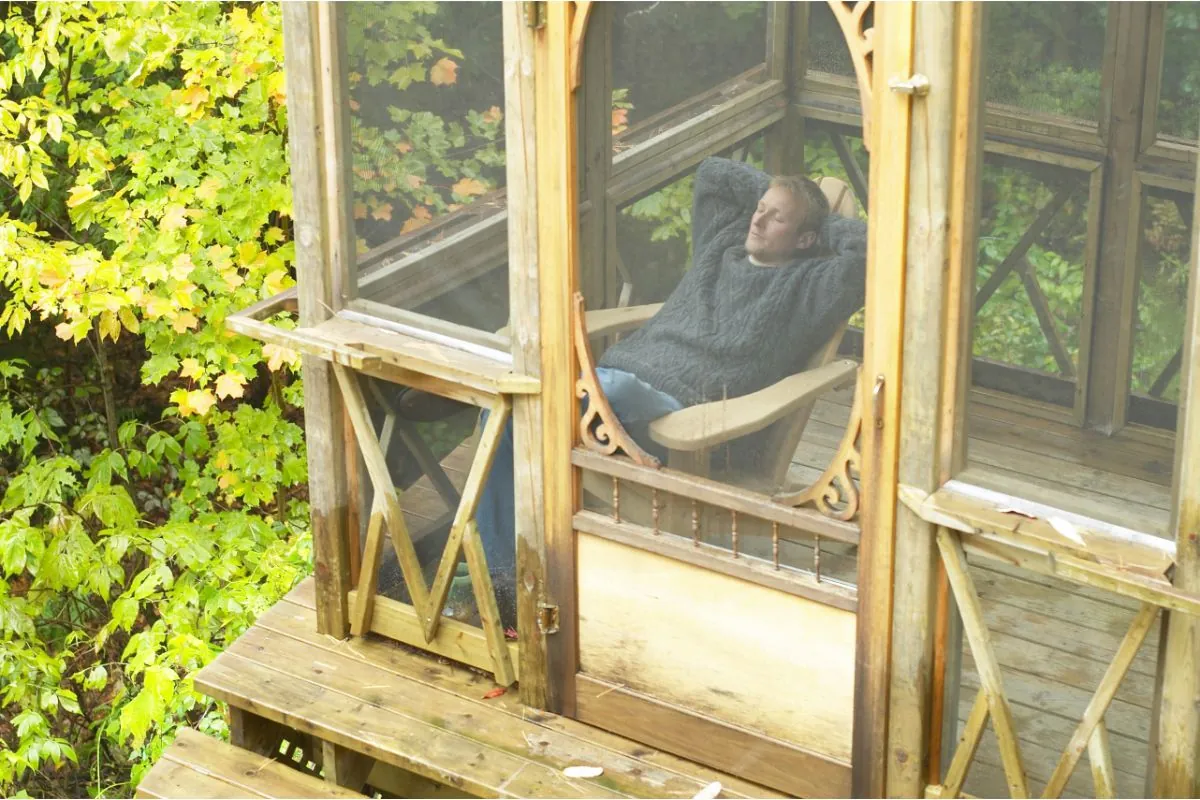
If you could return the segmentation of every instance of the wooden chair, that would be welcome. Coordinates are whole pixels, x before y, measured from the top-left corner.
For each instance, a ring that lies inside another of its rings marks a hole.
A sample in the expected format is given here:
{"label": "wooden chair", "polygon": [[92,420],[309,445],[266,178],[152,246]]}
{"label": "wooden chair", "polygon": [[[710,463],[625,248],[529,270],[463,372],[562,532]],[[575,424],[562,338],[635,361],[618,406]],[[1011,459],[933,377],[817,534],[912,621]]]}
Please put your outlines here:
{"label": "wooden chair", "polygon": [[[689,407],[661,418],[651,424],[649,432],[652,439],[669,451],[667,466],[699,476],[723,479],[765,493],[774,493],[785,486],[789,466],[816,401],[824,393],[847,385],[854,380],[858,364],[851,359],[835,359],[846,327],[843,323],[825,345],[814,354],[803,371],[756,392],[738,397]],[[763,430],[775,426],[769,438],[769,447],[754,472],[723,473],[719,464],[714,465],[712,455],[716,449],[743,437]],[[656,314],[662,303],[593,311],[587,314],[588,333],[593,336],[607,336],[636,329]],[[832,213],[852,218],[857,210],[850,188],[840,179],[825,177],[818,182],[829,200]]]}

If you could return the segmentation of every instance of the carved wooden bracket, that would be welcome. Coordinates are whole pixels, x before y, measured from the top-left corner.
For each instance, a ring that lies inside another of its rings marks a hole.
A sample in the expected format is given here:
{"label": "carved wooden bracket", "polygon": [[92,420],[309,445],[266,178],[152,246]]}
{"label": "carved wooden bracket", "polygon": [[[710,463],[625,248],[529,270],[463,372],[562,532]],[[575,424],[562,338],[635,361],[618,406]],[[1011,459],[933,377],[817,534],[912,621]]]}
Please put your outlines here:
{"label": "carved wooden bracket", "polygon": [[637,464],[656,468],[662,465],[659,460],[642,449],[624,429],[599,385],[587,330],[584,296],[577,291],[574,296],[573,323],[576,356],[579,373],[576,383],[576,396],[582,400],[587,399],[587,408],[580,419],[580,433],[583,444],[589,449],[608,455],[621,450]]}
{"label": "carved wooden bracket", "polygon": [[829,5],[842,30],[848,46],[858,83],[862,109],[863,145],[869,152],[871,144],[871,116],[873,89],[874,29],[865,27],[867,14],[873,6],[873,0],[858,0],[854,3],[843,0],[827,0]]}
{"label": "carved wooden bracket", "polygon": [[862,419],[859,387],[856,388],[850,416],[842,439],[831,463],[817,480],[810,486],[798,492],[776,494],[773,499],[777,502],[796,507],[811,504],[824,514],[842,521],[849,521],[857,515],[860,505],[860,491],[854,477],[860,473],[861,461],[860,441],[862,426]]}
{"label": "carved wooden bracket", "polygon": [[574,14],[572,21],[570,35],[571,83],[572,90],[578,89],[581,83],[582,63],[585,37],[592,5],[591,0],[576,0]]}

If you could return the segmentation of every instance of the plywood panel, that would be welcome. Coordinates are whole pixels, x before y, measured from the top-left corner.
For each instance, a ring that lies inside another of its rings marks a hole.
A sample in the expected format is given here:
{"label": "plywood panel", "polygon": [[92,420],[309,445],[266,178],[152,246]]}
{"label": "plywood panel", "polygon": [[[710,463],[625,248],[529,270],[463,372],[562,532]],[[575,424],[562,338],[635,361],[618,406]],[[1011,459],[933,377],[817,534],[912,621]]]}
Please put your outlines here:
{"label": "plywood panel", "polygon": [[579,668],[590,675],[735,724],[745,726],[839,759],[849,759],[853,703],[855,614],[581,533],[578,537]]}

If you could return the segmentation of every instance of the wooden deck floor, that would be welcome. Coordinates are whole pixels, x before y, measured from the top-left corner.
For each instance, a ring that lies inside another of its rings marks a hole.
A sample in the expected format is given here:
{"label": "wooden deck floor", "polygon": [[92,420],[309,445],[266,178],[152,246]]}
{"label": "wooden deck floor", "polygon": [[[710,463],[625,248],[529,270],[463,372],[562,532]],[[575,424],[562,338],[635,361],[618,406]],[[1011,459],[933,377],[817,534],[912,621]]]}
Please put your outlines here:
{"label": "wooden deck floor", "polygon": [[[1027,770],[1037,790],[1046,781],[1135,613],[1135,602],[993,562],[979,561],[972,568],[1015,717]],[[1117,458],[1100,442],[1086,440],[1072,427],[1037,415],[1037,408],[1014,408],[986,401],[973,404],[970,422],[970,468],[964,477],[971,482],[1160,535],[1166,530],[1172,453],[1153,438],[1133,443]],[[1118,786],[1123,796],[1142,796],[1159,633],[1156,622],[1106,716]],[[841,391],[818,403],[793,463],[791,478],[809,484],[830,461],[846,424],[851,396]],[[968,793],[984,797],[1008,795],[993,734],[987,731],[965,788]],[[440,517],[447,509],[424,479],[405,494],[405,507],[414,528]],[[959,706],[960,726],[965,720],[979,683],[969,652],[964,651]],[[1068,785],[1066,796],[1090,797],[1093,792],[1086,754]],[[443,462],[455,485],[462,486],[472,450],[462,446]]]}

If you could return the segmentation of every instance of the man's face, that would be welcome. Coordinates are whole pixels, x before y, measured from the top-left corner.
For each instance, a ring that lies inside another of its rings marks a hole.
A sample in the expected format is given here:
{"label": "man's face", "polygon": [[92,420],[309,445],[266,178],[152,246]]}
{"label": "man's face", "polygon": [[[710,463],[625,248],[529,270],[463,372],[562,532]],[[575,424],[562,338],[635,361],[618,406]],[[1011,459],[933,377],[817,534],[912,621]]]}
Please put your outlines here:
{"label": "man's face", "polygon": [[782,187],[772,187],[763,195],[752,218],[745,244],[746,251],[758,261],[765,264],[778,264],[786,262],[794,256],[797,250],[804,249],[815,243],[816,235],[813,231],[799,232],[805,211],[788,190]]}

